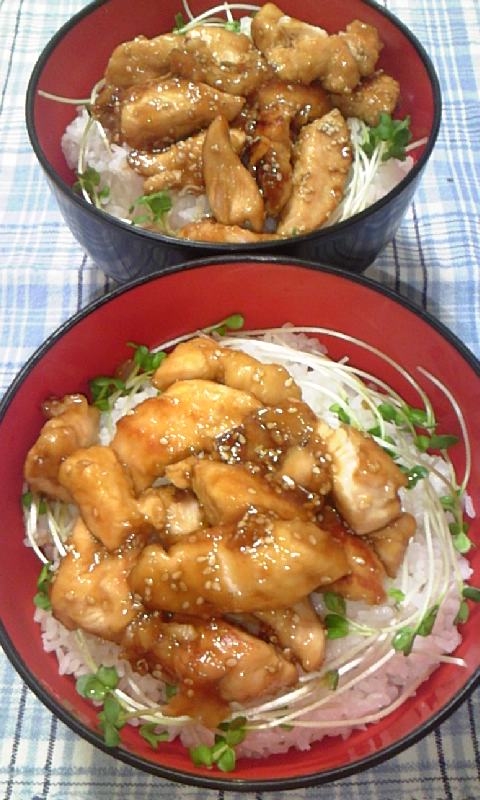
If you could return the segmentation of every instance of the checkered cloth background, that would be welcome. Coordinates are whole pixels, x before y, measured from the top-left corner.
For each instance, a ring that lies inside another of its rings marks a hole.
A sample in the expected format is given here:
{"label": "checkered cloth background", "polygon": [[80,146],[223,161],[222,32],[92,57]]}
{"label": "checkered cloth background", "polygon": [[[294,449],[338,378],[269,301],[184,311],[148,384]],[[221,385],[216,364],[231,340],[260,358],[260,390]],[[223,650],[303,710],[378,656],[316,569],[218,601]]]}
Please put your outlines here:
{"label": "checkered cloth background", "polygon": [[[381,0],[413,30],[432,57],[440,78],[444,104],[442,128],[435,151],[398,236],[365,274],[417,303],[445,323],[476,355],[480,357],[480,105],[480,0]],[[41,50],[58,27],[85,4],[77,0],[0,0],[0,392],[4,391],[29,356],[57,326],[91,300],[111,289],[111,284],[82,251],[63,222],[30,147],[24,125],[24,101],[28,77]],[[135,770],[94,749],[53,718],[16,675],[4,656],[0,659],[0,796],[8,800],[108,800],[178,798],[220,800],[221,793],[174,785]],[[333,800],[477,800],[480,796],[480,698],[478,692],[432,734],[397,757],[360,775],[322,787],[275,793],[275,798]],[[225,793],[231,800],[245,796],[234,791]],[[248,800],[262,796],[251,793]]]}

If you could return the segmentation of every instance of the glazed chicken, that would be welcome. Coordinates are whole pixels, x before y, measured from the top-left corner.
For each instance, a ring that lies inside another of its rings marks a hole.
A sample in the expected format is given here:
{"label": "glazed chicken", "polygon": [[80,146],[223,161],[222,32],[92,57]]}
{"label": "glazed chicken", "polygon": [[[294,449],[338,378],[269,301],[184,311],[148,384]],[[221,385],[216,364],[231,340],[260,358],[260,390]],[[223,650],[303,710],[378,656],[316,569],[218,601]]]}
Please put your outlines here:
{"label": "glazed chicken", "polygon": [[332,460],[333,496],[337,509],[355,532],[360,535],[367,534],[384,527],[397,518],[401,512],[401,505],[398,490],[406,485],[406,477],[388,454],[371,438],[366,436],[351,426],[341,425],[336,429],[331,428],[322,420],[318,425],[318,431],[324,440],[326,448]]}
{"label": "glazed chicken", "polygon": [[351,115],[375,126],[382,112],[393,114],[399,98],[399,84],[379,68],[378,61],[383,44],[375,27],[356,19],[335,34],[293,17],[269,1],[251,17],[250,35],[207,18],[188,23],[187,28],[148,39],[143,35],[117,46],[109,58],[103,81],[92,101],[92,116],[103,126],[107,139],[127,149],[127,166],[144,178],[143,195],[169,192],[173,208],[161,215],[138,215],[132,221],[148,229],[205,243],[262,244],[307,233],[326,224],[348,188],[347,177],[351,170],[350,134],[346,119]]}
{"label": "glazed chicken", "polygon": [[403,560],[408,543],[415,533],[416,527],[416,521],[412,514],[403,512],[383,528],[369,533],[368,540],[384,566],[387,574],[391,577],[396,577],[399,568]]}
{"label": "glazed chicken", "polygon": [[328,591],[372,605],[385,602],[385,579],[396,575],[416,526],[414,517],[402,511],[399,493],[406,479],[391,457],[372,438],[347,425],[327,426],[301,398],[301,390],[284,367],[260,361],[203,334],[177,345],[160,364],[151,380],[160,394],[143,401],[119,419],[111,444],[98,444],[99,413],[79,394],[44,404],[49,418],[27,457],[24,474],[31,486],[53,498],[64,497],[76,506],[74,523],[49,591],[53,615],[70,630],[80,629],[117,644],[134,669],[176,684],[177,694],[164,708],[166,714],[190,716],[213,728],[232,711],[231,705],[269,697],[296,684],[301,674],[320,670],[325,657],[326,633],[311,593]]}
{"label": "glazed chicken", "polygon": [[184,458],[194,452],[213,449],[215,437],[239,425],[247,414],[260,406],[259,401],[251,394],[206,380],[178,380],[159,396],[147,399],[135,408],[132,413],[121,418],[118,424],[112,447],[120,461],[130,471],[136,491],[141,491],[150,486],[155,479],[163,475],[167,465]]}
{"label": "glazed chicken", "polygon": [[348,561],[341,543],[314,523],[297,519],[283,520],[267,514],[247,512],[238,523],[210,527],[188,537],[187,541],[172,545],[167,552],[159,545],[148,545],[142,551],[129,579],[132,590],[141,597],[146,609],[184,613],[234,613],[251,612],[291,606],[314,590],[331,583],[349,572]]}
{"label": "glazed chicken", "polygon": [[352,159],[348,127],[339,111],[334,109],[323,117],[310,123],[301,130],[294,151],[293,187],[290,198],[282,212],[277,230],[279,234],[305,233],[311,231],[325,223],[338,204],[343,194]]}
{"label": "glazed chicken", "polygon": [[158,148],[177,141],[202,129],[220,114],[230,121],[238,115],[245,102],[243,97],[235,96],[218,91],[203,83],[195,83],[183,78],[176,77],[133,86],[123,100],[120,112],[120,132],[122,140],[133,148],[143,149]]}
{"label": "glazed chicken", "polygon": [[272,513],[283,519],[311,519],[312,515],[307,506],[291,492],[290,497],[287,492],[279,493],[278,488],[270,483],[260,474],[251,472],[241,464],[231,465],[205,459],[200,459],[192,469],[192,488],[203,508],[209,524],[214,525],[222,523],[238,522],[250,509]]}
{"label": "glazed chicken", "polygon": [[79,448],[62,462],[60,467],[58,479],[76,504],[85,523],[93,535],[103,543],[108,550],[114,550],[123,545],[127,538],[133,534],[146,535],[148,531],[144,515],[139,509],[134,493],[131,479],[118,460],[113,450],[109,447],[97,445],[86,448]]}
{"label": "glazed chicken", "polygon": [[[128,161],[130,165],[137,173],[146,177],[144,184],[144,190],[146,194],[172,189],[187,188],[191,191],[205,191],[205,184],[203,170],[203,149],[206,133],[204,131],[182,140],[159,152],[140,151],[136,150],[129,152]],[[231,128],[229,134],[232,147],[235,152],[239,152],[243,146],[246,137],[243,131]]]}
{"label": "glazed chicken", "polygon": [[308,24],[287,15],[271,2],[261,7],[252,22],[252,37],[255,44],[262,53],[279,78],[286,80],[308,84],[315,80],[320,80],[324,88],[331,92],[348,93],[358,84],[361,76],[369,75],[374,70],[382,45],[375,28],[357,20],[348,25],[346,30],[337,35],[330,36],[322,29]]}
{"label": "glazed chicken", "polygon": [[261,622],[266,628],[266,633],[271,641],[277,643],[287,652],[291,653],[307,673],[316,670],[322,665],[325,655],[326,639],[323,623],[315,611],[309,598],[305,598],[289,608],[255,612],[255,618]]}
{"label": "glazed chicken", "polygon": [[87,447],[97,441],[100,415],[98,409],[89,406],[86,398],[82,394],[65,395],[61,400],[46,401],[43,405],[43,411],[47,419],[41,430],[39,437],[28,453],[24,468],[24,476],[31,489],[54,499],[70,502],[72,498],[69,492],[58,480],[58,471],[63,460],[81,447]]}
{"label": "glazed chicken", "polygon": [[257,233],[237,225],[225,225],[210,219],[204,219],[199,221],[186,224],[179,231],[179,237],[187,239],[206,242],[214,242],[239,244],[246,243],[266,242],[281,238],[277,233]]}
{"label": "glazed chicken", "polygon": [[260,52],[254,47],[248,36],[219,27],[199,25],[177,39],[177,46],[173,52],[170,61],[170,66],[173,73],[193,81],[207,84],[220,91],[245,97],[252,93],[268,76],[269,72],[267,64]]}
{"label": "glazed chicken", "polygon": [[178,345],[172,353],[160,364],[153,377],[152,382],[159,389],[164,390],[178,380],[197,379],[210,380],[251,394],[263,404],[270,405],[283,400],[300,398],[301,392],[287,371],[281,366],[274,364],[264,364],[242,352],[223,347],[212,339],[207,337],[197,337]]}
{"label": "glazed chicken", "polygon": [[170,55],[172,51],[178,44],[178,36],[172,33],[168,33],[149,39],[143,36],[139,36],[132,40],[119,44],[114,50],[108,62],[104,77],[107,85],[122,88],[126,88],[155,79],[167,74],[170,70]]}
{"label": "glazed chicken", "polygon": [[139,544],[134,538],[119,552],[111,553],[97,540],[79,517],[67,542],[67,554],[62,560],[56,572],[50,588],[50,599],[54,616],[68,629],[81,629],[110,641],[118,642],[127,626],[136,616],[141,606],[134,599],[126,578],[138,555]]}
{"label": "glazed chicken", "polygon": [[217,221],[225,225],[238,225],[259,233],[263,228],[265,217],[265,208],[262,196],[256,182],[232,146],[227,119],[219,115],[211,123],[206,133],[203,148],[203,171],[206,195],[213,214]]}
{"label": "glazed chicken", "polygon": [[378,125],[381,113],[386,113],[392,115],[399,99],[400,91],[400,85],[395,79],[381,71],[378,71],[361,81],[354,89],[351,94],[331,94],[330,98],[333,105],[340,110],[344,117],[355,117],[362,120],[370,126]]}
{"label": "glazed chicken", "polygon": [[177,692],[166,708],[166,712],[176,716],[187,713],[213,729],[228,714],[230,702],[242,703],[266,695],[271,695],[294,684],[298,677],[297,669],[272,646],[219,618],[203,620],[193,617],[180,618],[170,622],[163,621],[159,615],[140,615],[128,628],[122,642],[124,653],[137,671],[151,671],[156,674],[160,673],[177,686]]}

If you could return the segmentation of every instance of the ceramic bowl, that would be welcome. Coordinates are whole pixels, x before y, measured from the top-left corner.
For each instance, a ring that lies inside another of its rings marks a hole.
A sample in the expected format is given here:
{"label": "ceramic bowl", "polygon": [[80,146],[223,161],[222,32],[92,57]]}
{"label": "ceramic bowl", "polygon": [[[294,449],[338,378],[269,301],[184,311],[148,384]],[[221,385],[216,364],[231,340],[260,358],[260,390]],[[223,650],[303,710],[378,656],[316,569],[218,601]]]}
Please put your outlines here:
{"label": "ceramic bowl", "polygon": [[[322,783],[351,775],[390,758],[426,735],[464,701],[479,681],[480,654],[480,605],[471,603],[470,618],[462,627],[462,641],[454,654],[465,666],[444,662],[402,705],[378,721],[353,732],[348,739],[333,735],[304,751],[294,751],[258,760],[240,758],[232,774],[193,765],[185,748],[176,742],[163,744],[155,751],[132,728],[123,728],[120,747],[108,749],[98,728],[97,709],[77,693],[73,677],[59,674],[56,656],[43,650],[39,627],[32,616],[39,562],[31,548],[26,547],[21,506],[23,462],[42,425],[41,402],[50,396],[87,391],[88,380],[97,374],[109,375],[128,355],[127,342],[145,343],[150,347],[212,324],[238,311],[244,315],[246,329],[281,325],[288,322],[325,328],[321,338],[333,358],[348,356],[352,364],[388,382],[408,399],[412,388],[404,376],[391,366],[393,360],[417,380],[433,402],[440,430],[462,436],[462,427],[441,385],[455,396],[471,442],[480,442],[480,418],[477,400],[480,388],[480,364],[452,333],[429,315],[362,276],[352,276],[336,269],[298,262],[243,257],[229,260],[219,259],[171,268],[171,272],[138,280],[129,287],[121,287],[81,311],[54,333],[35,353],[7,391],[0,408],[0,484],[3,490],[0,577],[1,644],[22,678],[46,706],[80,736],[124,762],[161,777],[198,786],[239,791],[281,790]],[[478,515],[471,523],[469,535],[476,545],[468,556],[474,572],[470,584],[480,585],[480,531]],[[475,450],[467,489],[475,509],[480,508],[480,460]],[[460,446],[451,449],[459,473],[465,468],[464,449]],[[419,367],[432,373],[439,383],[428,380]]]}
{"label": "ceramic bowl", "polygon": [[[421,44],[400,20],[371,0],[304,0],[300,15],[305,21],[320,25],[330,32],[336,32],[356,18],[376,26],[384,43],[378,66],[401,82],[401,95],[396,117],[410,115],[413,138],[426,142],[411,154],[415,162],[413,168],[388,194],[364,211],[345,221],[311,233],[282,240],[245,244],[208,244],[174,238],[133,226],[99,210],[71,188],[76,179],[67,166],[61,148],[61,135],[75,115],[73,107],[41,96],[41,91],[68,98],[89,98],[92,87],[103,75],[109,57],[115,45],[141,34],[150,37],[172,30],[179,0],[165,0],[160,7],[149,0],[136,0],[134,14],[129,0],[103,0],[88,5],[63,26],[46,46],[35,67],[29,84],[26,105],[27,128],[33,148],[67,224],[84,249],[107,275],[122,282],[163,269],[168,265],[218,254],[226,255],[239,252],[281,255],[306,259],[358,273],[365,270],[394,236],[406,212],[436,141],[441,118],[441,98],[438,80],[432,63]],[[192,0],[193,14],[198,14],[210,7],[208,0]],[[299,15],[295,0],[285,0],[281,7],[287,14]]]}

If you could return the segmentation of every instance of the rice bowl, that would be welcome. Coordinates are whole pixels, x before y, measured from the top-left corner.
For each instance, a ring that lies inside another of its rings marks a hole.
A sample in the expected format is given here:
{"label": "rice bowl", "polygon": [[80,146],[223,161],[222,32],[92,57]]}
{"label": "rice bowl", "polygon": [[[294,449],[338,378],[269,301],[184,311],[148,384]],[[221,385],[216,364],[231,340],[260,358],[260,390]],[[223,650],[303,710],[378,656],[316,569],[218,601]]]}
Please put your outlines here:
{"label": "rice bowl", "polygon": [[[459,481],[452,476],[449,461],[423,453],[415,446],[412,430],[383,420],[383,429],[375,437],[396,450],[405,468],[429,470],[416,484],[401,492],[402,511],[410,513],[417,519],[417,531],[409,543],[402,570],[395,579],[386,579],[386,602],[375,605],[347,599],[344,613],[350,632],[327,642],[327,655],[319,671],[300,674],[298,686],[276,698],[261,698],[253,707],[233,703],[228,721],[244,715],[247,735],[235,750],[238,757],[258,758],[284,752],[293,747],[304,749],[326,736],[348,737],[352,729],[375,721],[402,704],[443,660],[458,663],[449,657],[462,640],[456,623],[462,601],[462,588],[473,573],[466,559],[454,548],[448,526],[457,519],[458,511],[451,515],[443,510],[440,498],[460,494],[469,476]],[[338,426],[338,416],[332,409],[338,402],[360,430],[369,431],[383,418],[374,412],[375,405],[399,400],[382,385],[375,392],[373,376],[359,376],[348,362],[331,362],[316,345],[315,332],[286,326],[283,330],[260,331],[257,338],[248,335],[229,338],[228,334],[218,338],[218,345],[247,353],[263,363],[281,364],[302,389],[302,397],[322,420]],[[214,734],[189,718],[176,719],[160,708],[166,705],[165,683],[149,675],[140,677],[122,657],[121,648],[75,630],[70,632],[42,609],[36,611],[46,649],[57,654],[60,672],[78,677],[95,672],[101,667],[115,667],[120,679],[115,691],[121,703],[137,725],[144,721],[155,724],[155,731],[171,738],[177,736],[186,747],[212,746]],[[36,545],[46,540],[49,561],[57,564],[74,524],[62,508],[38,515],[40,500],[25,513],[29,538]],[[100,424],[99,440],[105,447],[111,443],[119,420],[157,392],[147,378],[123,398],[117,399]],[[312,594],[313,607],[322,618],[328,619],[329,602],[319,590]],[[398,638],[421,629],[429,618],[427,629],[398,650]],[[327,340],[337,332],[322,331]],[[325,685],[334,675],[334,688]]]}
{"label": "rice bowl", "polygon": [[[367,281],[347,278],[326,269],[319,273],[296,264],[281,264],[282,286],[274,281],[280,265],[245,261],[194,266],[185,271],[119,291],[87,313],[67,327],[42,353],[40,364],[37,357],[22,380],[25,390],[7,394],[0,433],[7,432],[20,412],[26,419],[48,394],[64,392],[65,387],[85,391],[90,376],[108,372],[125,357],[124,339],[158,345],[193,328],[199,329],[239,308],[244,311],[248,328],[279,325],[289,318],[313,325],[320,318],[325,327],[343,331],[348,339],[325,342],[331,356],[339,360],[347,352],[351,361],[364,370],[382,378],[413,403],[408,383],[385,362],[379,361],[370,350],[361,350],[348,335],[373,343],[416,376],[433,401],[444,431],[463,435],[443,393],[419,374],[415,366],[420,362],[450,388],[462,407],[470,437],[476,437],[476,413],[468,408],[477,376],[475,361],[441,329],[419,317],[412,308]],[[330,780],[372,765],[412,743],[447,715],[476,686],[479,654],[475,631],[476,607],[471,605],[471,620],[460,628],[463,640],[453,654],[455,662],[444,661],[403,705],[365,729],[353,730],[346,746],[342,736],[326,738],[320,747],[314,744],[309,750],[289,751],[288,761],[281,754],[255,760],[241,756],[232,774],[194,766],[183,746],[165,741],[156,752],[133,730],[122,729],[122,744],[111,752],[115,757],[165,777],[212,788],[238,786],[243,790],[301,786]],[[102,736],[96,732],[98,710],[77,694],[72,676],[59,676],[57,658],[43,651],[37,623],[33,622],[31,601],[39,571],[38,559],[23,545],[22,522],[18,507],[6,507],[6,524],[19,535],[5,542],[9,578],[25,589],[24,611],[14,610],[6,597],[2,597],[2,643],[17,669],[50,708],[79,733],[100,748],[105,748]],[[189,327],[174,320],[153,339],[149,335],[153,320],[165,319],[173,299],[177,308],[183,308],[198,292],[204,295],[206,308],[198,309]],[[41,423],[41,415],[35,411],[21,454],[12,453],[9,469],[3,461],[2,471],[4,483],[12,488],[10,497],[21,492],[22,460]],[[478,466],[473,459],[470,492],[473,510],[478,506]],[[386,342],[384,332],[387,321],[403,328],[406,336]],[[353,307],[363,307],[364,314],[353,322],[346,306],[339,303],[339,289]],[[103,356],[93,346],[100,315],[105,336]],[[457,474],[462,476],[465,465],[458,447],[452,448]],[[433,364],[430,356],[440,348],[447,357]],[[478,558],[475,551],[467,557],[475,571]],[[455,648],[455,641],[441,641],[441,649]],[[116,320],[124,319],[124,331],[119,338]],[[209,294],[200,292],[205,278],[212,289]],[[472,520],[470,535],[475,541],[477,520]],[[74,359],[79,366],[73,373],[67,365]],[[268,301],[276,284],[274,305]],[[230,292],[235,291],[236,302],[233,309]],[[253,288],[257,306],[251,305]],[[462,658],[466,666],[460,667],[457,660]],[[29,660],[35,653],[35,668]],[[16,623],[21,613],[21,627]]]}

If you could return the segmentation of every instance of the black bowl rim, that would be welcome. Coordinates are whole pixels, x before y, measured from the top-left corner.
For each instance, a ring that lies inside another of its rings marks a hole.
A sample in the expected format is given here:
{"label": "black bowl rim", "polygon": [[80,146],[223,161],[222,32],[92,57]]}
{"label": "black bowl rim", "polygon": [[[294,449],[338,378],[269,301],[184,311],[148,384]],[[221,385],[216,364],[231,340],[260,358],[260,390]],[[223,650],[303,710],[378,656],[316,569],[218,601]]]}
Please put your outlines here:
{"label": "black bowl rim", "polygon": [[[429,734],[452,714],[471,694],[480,683],[480,666],[456,696],[442,708],[437,711],[429,721],[395,743],[378,752],[367,756],[349,765],[297,777],[262,780],[255,779],[249,780],[187,774],[177,769],[153,764],[118,747],[114,749],[108,748],[101,737],[76,719],[58,702],[47,693],[18,654],[0,618],[0,643],[11,663],[24,682],[51,712],[77,734],[94,746],[111,756],[144,772],[179,783],[208,789],[246,791],[279,791],[316,786],[343,779],[375,766],[399,754]],[[341,279],[362,285],[372,291],[391,300],[417,316],[435,330],[458,351],[461,356],[480,378],[480,362],[455,334],[435,317],[408,299],[400,296],[390,288],[381,285],[366,276],[347,273],[340,269],[294,258],[282,257],[240,255],[227,257],[221,256],[178,264],[113,289],[105,295],[93,301],[76,313],[49,335],[33,354],[14,379],[0,403],[0,424],[14,396],[32,369],[52,346],[78,323],[102,306],[113,301],[119,296],[140,285],[178,272],[206,267],[217,264],[249,263],[254,268],[265,263],[303,268],[336,276]]]}
{"label": "black bowl rim", "polygon": [[[37,60],[28,83],[25,106],[26,126],[31,145],[40,164],[48,177],[62,194],[94,219],[100,220],[124,231],[128,230],[134,235],[152,243],[181,246],[193,249],[191,258],[195,258],[194,251],[204,251],[209,244],[204,242],[184,239],[146,230],[122,220],[89,203],[58,175],[49,162],[40,146],[36,132],[34,110],[37,85],[44,67],[53,51],[61,41],[80,20],[111,0],[94,0],[64,23],[47,44]],[[424,65],[432,88],[434,110],[431,133],[421,156],[411,169],[389,193],[364,210],[341,222],[301,235],[280,240],[271,240],[241,244],[242,252],[249,253],[275,250],[286,245],[327,239],[334,235],[349,231],[352,227],[373,215],[402,193],[405,187],[414,181],[422,172],[431,155],[439,133],[442,114],[442,99],[439,79],[432,61],[422,44],[411,30],[394,14],[374,0],[360,0],[387,19],[400,30],[416,51]],[[235,243],[211,243],[211,247],[220,253],[238,252],[239,245]]]}

